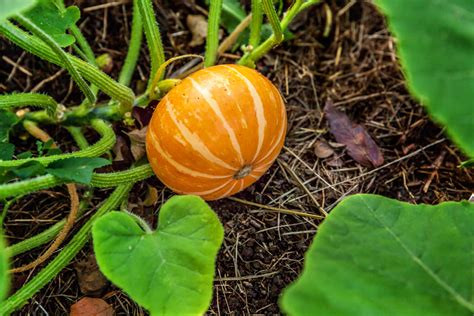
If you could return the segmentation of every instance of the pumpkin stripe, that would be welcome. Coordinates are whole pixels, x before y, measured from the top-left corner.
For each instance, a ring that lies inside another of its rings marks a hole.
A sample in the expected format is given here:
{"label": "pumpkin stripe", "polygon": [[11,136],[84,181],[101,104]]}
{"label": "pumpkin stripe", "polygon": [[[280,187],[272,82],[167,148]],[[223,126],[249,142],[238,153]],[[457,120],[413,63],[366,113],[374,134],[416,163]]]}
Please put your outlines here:
{"label": "pumpkin stripe", "polygon": [[188,77],[193,86],[203,97],[213,111],[218,117],[222,122],[230,138],[233,147],[237,154],[239,158],[240,164],[244,161],[241,150],[240,145],[237,140],[234,130],[230,126],[220,109],[219,105],[209,92],[208,90],[204,89],[200,86],[198,82],[190,77]]}
{"label": "pumpkin stripe", "polygon": [[200,177],[212,179],[221,179],[229,177],[227,176],[220,176],[212,175],[193,170],[173,160],[173,159],[161,146],[152,128],[149,127],[149,134],[151,137],[152,142],[159,154],[164,157],[167,162],[169,163],[176,169],[180,172],[195,177]]}
{"label": "pumpkin stripe", "polygon": [[238,182],[234,182],[230,187],[231,188],[224,193],[217,197],[216,199],[219,199],[226,196],[230,195],[230,194],[235,187]]}
{"label": "pumpkin stripe", "polygon": [[220,166],[233,171],[237,171],[238,169],[228,164],[213,154],[204,143],[198,135],[190,131],[185,125],[178,121],[174,109],[174,105],[166,98],[166,109],[171,119],[178,129],[182,135],[185,140],[189,143],[194,151],[198,152],[201,156],[207,160]]}
{"label": "pumpkin stripe", "polygon": [[222,189],[230,183],[233,179],[232,178],[225,182],[221,185],[212,189],[205,191],[192,192],[188,192],[187,194],[194,195],[199,195],[199,196],[212,194]]}
{"label": "pumpkin stripe", "polygon": [[256,152],[253,161],[257,158],[261,150],[263,143],[264,139],[264,135],[265,129],[267,124],[264,112],[263,104],[261,98],[259,94],[252,83],[242,73],[236,69],[230,66],[226,66],[222,66],[225,67],[233,72],[244,82],[248,89],[253,100],[256,115],[257,119],[258,131],[258,143]]}

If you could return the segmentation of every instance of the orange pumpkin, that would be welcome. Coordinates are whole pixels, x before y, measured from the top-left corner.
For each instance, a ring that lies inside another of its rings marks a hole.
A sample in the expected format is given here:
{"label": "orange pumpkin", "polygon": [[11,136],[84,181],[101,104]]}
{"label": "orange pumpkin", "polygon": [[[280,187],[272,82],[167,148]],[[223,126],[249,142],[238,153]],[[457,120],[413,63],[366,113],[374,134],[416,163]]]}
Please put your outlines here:
{"label": "orange pumpkin", "polygon": [[198,195],[207,200],[213,200],[232,195],[251,185],[267,170],[277,157],[283,145],[287,126],[286,112],[283,100],[277,88],[266,78],[255,70],[243,66],[233,65],[219,65],[197,71],[185,79],[175,87],[161,100],[154,112],[147,131],[146,145],[147,155],[154,172],[163,183],[177,193]]}

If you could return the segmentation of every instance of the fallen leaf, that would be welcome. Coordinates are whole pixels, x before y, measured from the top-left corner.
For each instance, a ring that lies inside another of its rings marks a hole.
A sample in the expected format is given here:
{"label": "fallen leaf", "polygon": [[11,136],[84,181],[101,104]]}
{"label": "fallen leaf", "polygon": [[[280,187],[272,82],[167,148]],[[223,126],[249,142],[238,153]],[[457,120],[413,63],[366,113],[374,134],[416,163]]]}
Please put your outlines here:
{"label": "fallen leaf", "polygon": [[384,160],[381,150],[375,142],[361,125],[353,123],[346,114],[336,109],[333,105],[332,101],[328,100],[325,106],[324,111],[330,126],[330,131],[335,137],[338,142],[346,145],[348,154],[356,161],[362,165],[368,167],[377,167],[383,164]]}
{"label": "fallen leaf", "polygon": [[111,305],[101,299],[97,298],[84,297],[70,307],[70,316],[114,316],[114,311]]}
{"label": "fallen leaf", "polygon": [[145,200],[143,201],[143,205],[148,207],[151,206],[155,205],[158,200],[158,190],[153,186],[147,184],[147,194]]}
{"label": "fallen leaf", "polygon": [[96,295],[100,295],[103,291],[108,285],[108,281],[99,269],[95,257],[91,252],[85,260],[80,261],[75,264],[75,268],[77,275],[80,290],[83,294],[95,296]]}
{"label": "fallen leaf", "polygon": [[336,157],[326,161],[326,163],[327,165],[333,167],[342,167],[343,163],[342,159],[340,157]]}
{"label": "fallen leaf", "polygon": [[137,128],[143,128],[143,127],[148,125],[154,112],[154,111],[158,104],[158,100],[153,100],[145,107],[134,106],[132,110],[132,115],[135,120]]}
{"label": "fallen leaf", "polygon": [[208,27],[207,18],[202,15],[188,15],[186,19],[186,23],[192,35],[192,39],[188,44],[189,47],[193,47],[198,46],[203,44],[207,36],[207,31]]}
{"label": "fallen leaf", "polygon": [[145,144],[146,142],[146,135],[147,127],[145,127],[139,130],[137,129],[127,133],[130,139],[131,144],[130,147],[131,152],[136,162],[146,154]]}
{"label": "fallen leaf", "polygon": [[329,145],[326,141],[317,141],[314,145],[314,151],[315,155],[319,158],[327,158],[333,155],[334,153],[334,151]]}
{"label": "fallen leaf", "polygon": [[112,150],[114,152],[115,156],[113,160],[114,161],[124,161],[128,163],[132,162],[133,158],[125,136],[119,135],[117,135],[116,142]]}

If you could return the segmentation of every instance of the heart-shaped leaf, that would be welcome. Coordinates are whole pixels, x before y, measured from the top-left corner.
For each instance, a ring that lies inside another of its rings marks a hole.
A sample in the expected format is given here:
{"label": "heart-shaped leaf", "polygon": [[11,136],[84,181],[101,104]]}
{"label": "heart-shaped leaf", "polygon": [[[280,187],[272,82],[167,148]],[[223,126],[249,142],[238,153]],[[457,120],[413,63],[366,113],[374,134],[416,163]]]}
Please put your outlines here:
{"label": "heart-shaped leaf", "polygon": [[342,201],[329,215],[320,227],[306,256],[304,269],[300,278],[285,291],[280,304],[284,311],[290,315],[398,315],[402,316],[429,315],[472,315],[474,308],[473,268],[474,264],[474,203],[465,202],[447,202],[435,206],[410,204],[375,195],[355,195]]}
{"label": "heart-shaped leaf", "polygon": [[30,7],[34,6],[37,1],[38,0],[20,0],[22,1],[15,0],[17,1],[11,0],[0,0],[0,22],[5,19],[22,12],[23,11],[30,8]]}
{"label": "heart-shaped leaf", "polygon": [[168,200],[160,209],[158,228],[155,232],[143,231],[136,217],[124,212],[112,212],[95,221],[92,231],[95,253],[101,271],[116,285],[121,288],[134,300],[155,315],[194,315],[203,314],[207,309],[212,297],[213,279],[215,267],[215,259],[223,239],[223,229],[216,214],[201,198],[194,196],[175,196]]}
{"label": "heart-shaped leaf", "polygon": [[47,173],[51,174],[59,178],[70,181],[85,184],[90,184],[92,177],[94,169],[107,165],[111,163],[109,160],[101,158],[78,157],[74,157],[55,161],[49,164],[47,170],[46,168]]}
{"label": "heart-shaped leaf", "polygon": [[5,142],[0,142],[0,160],[11,160],[13,156],[15,148],[15,147],[13,144]]}
{"label": "heart-shaped leaf", "polygon": [[24,13],[28,18],[46,33],[50,35],[61,47],[66,47],[73,44],[75,40],[74,36],[65,33],[66,31],[80,19],[80,11],[78,7],[74,6],[67,7],[65,10],[60,9],[53,0],[38,0],[40,3]]}
{"label": "heart-shaped leaf", "polygon": [[474,157],[474,113],[473,109],[474,91],[474,0],[451,0],[447,1],[429,0],[375,0],[388,18],[390,29],[397,38],[398,53],[405,71],[409,87],[413,94],[425,105],[432,116],[439,122],[446,126],[448,133],[470,157]]}

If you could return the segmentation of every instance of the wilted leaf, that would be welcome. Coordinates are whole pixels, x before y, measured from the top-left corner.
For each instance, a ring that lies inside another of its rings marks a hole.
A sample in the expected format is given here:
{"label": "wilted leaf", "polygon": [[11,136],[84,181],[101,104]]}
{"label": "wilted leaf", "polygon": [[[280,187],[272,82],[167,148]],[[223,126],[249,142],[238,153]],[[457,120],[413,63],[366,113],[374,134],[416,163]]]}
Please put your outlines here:
{"label": "wilted leaf", "polygon": [[323,158],[321,159],[327,158],[334,154],[334,151],[329,145],[326,141],[317,141],[314,146],[314,150],[315,154],[318,158]]}
{"label": "wilted leaf", "polygon": [[111,305],[101,299],[97,298],[84,297],[77,302],[71,306],[70,312],[70,316],[114,316],[114,311]]}
{"label": "wilted leaf", "polygon": [[145,155],[146,153],[145,145],[146,141],[146,135],[147,127],[145,127],[139,130],[134,130],[126,134],[129,136],[131,144],[130,149],[135,161],[137,161]]}
{"label": "wilted leaf", "polygon": [[346,114],[336,109],[333,105],[331,101],[327,101],[324,110],[330,126],[330,130],[338,142],[346,145],[348,154],[357,162],[367,167],[377,167],[383,164],[384,160],[383,155],[379,147],[362,126],[352,122]]}
{"label": "wilted leaf", "polygon": [[15,147],[13,144],[4,142],[0,142],[0,160],[11,160],[13,156]]}
{"label": "wilted leaf", "polygon": [[9,138],[9,133],[11,129],[19,120],[17,116],[13,113],[4,110],[0,110],[0,143],[3,142],[8,142]]}
{"label": "wilted leaf", "polygon": [[200,15],[188,15],[186,19],[186,23],[192,35],[192,40],[187,44],[191,47],[202,45],[205,41],[207,34],[208,25],[207,20],[204,16]]}
{"label": "wilted leaf", "polygon": [[27,17],[37,26],[50,36],[62,47],[66,47],[73,44],[75,40],[74,36],[65,33],[66,31],[80,19],[80,10],[75,6],[67,7],[63,12],[55,5],[54,1],[48,0],[39,0],[39,4],[27,11],[23,14]]}
{"label": "wilted leaf", "polygon": [[305,257],[303,273],[283,294],[280,304],[284,313],[291,316],[306,315],[350,315],[354,316],[381,315],[414,316],[423,315],[437,316],[456,315],[470,315],[474,312],[473,279],[474,205],[468,202],[448,202],[437,205],[414,205],[375,195],[354,195],[344,200],[332,211],[319,228],[315,238]]}
{"label": "wilted leaf", "polygon": [[86,295],[96,296],[101,294],[108,284],[108,281],[99,269],[94,254],[89,254],[86,259],[80,261],[75,264],[75,269],[77,274],[77,278],[81,292]]}
{"label": "wilted leaf", "polygon": [[138,125],[138,128],[143,128],[143,127],[148,125],[150,121],[155,109],[158,104],[158,101],[154,100],[153,100],[144,108],[138,106],[134,106],[132,109],[132,115]]}
{"label": "wilted leaf", "polygon": [[94,224],[92,231],[94,249],[100,269],[114,284],[121,288],[134,300],[155,315],[201,315],[206,312],[212,298],[213,280],[215,269],[215,259],[223,239],[223,229],[216,214],[212,210],[201,198],[194,196],[174,196],[163,205],[159,213],[159,226],[155,232],[144,231],[135,217],[125,212],[112,212],[101,217]]}
{"label": "wilted leaf", "polygon": [[15,15],[31,7],[36,4],[37,0],[0,0],[0,22],[5,19]]}
{"label": "wilted leaf", "polygon": [[153,186],[147,184],[147,194],[145,200],[143,201],[143,205],[148,207],[151,206],[155,205],[158,200],[158,190]]}
{"label": "wilted leaf", "polygon": [[90,183],[94,169],[107,165],[111,163],[109,160],[101,158],[74,157],[51,162],[46,170],[48,173],[53,175],[64,180],[85,184],[90,184]]}

